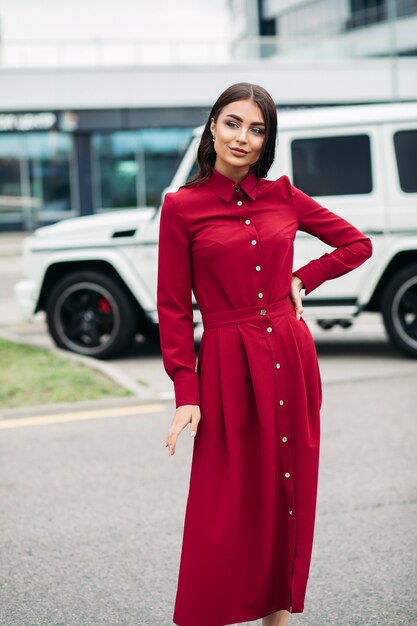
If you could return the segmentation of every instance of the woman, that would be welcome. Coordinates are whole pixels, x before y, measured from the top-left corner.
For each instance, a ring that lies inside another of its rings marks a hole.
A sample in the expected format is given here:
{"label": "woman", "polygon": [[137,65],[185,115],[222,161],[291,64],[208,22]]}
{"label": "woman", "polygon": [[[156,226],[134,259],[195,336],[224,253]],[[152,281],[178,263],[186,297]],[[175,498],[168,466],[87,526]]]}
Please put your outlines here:
{"label": "woman", "polygon": [[[319,449],[319,424],[322,395],[320,374],[314,340],[302,316],[301,288],[307,295],[327,279],[335,279],[359,266],[372,255],[372,242],[360,231],[292,185],[285,174],[275,181],[264,180],[274,158],[277,125],[276,107],[270,95],[258,85],[239,83],[228,88],[215,102],[204,129],[198,151],[198,174],[175,193],[167,193],[161,210],[157,293],[161,348],[165,370],[174,382],[176,409],[165,443],[173,455],[178,435],[190,423],[190,435],[195,436],[176,599],[173,620],[179,626],[221,626],[263,618],[262,626],[287,626],[290,612],[302,612],[311,558],[316,501]],[[298,229],[314,235],[336,249],[292,272],[294,237]],[[191,289],[201,312],[204,327],[196,370]]]}

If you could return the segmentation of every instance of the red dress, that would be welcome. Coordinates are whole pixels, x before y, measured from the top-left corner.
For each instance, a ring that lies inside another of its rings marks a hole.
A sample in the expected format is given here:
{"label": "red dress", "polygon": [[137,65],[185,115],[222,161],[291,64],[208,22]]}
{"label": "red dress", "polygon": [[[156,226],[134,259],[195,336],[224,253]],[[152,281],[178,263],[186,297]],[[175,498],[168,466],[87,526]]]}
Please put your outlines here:
{"label": "red dress", "polygon": [[[321,391],[321,379],[314,339],[303,317],[298,321],[289,295],[293,270],[293,242],[297,229],[311,233],[336,249],[294,271],[303,280],[306,295],[325,281],[348,273],[372,255],[372,241],[347,221],[327,209],[293,185],[285,174],[275,181],[259,179],[251,172],[238,184],[214,169],[210,179],[199,185],[187,186],[166,195],[161,211],[159,240],[157,300],[162,354],[165,370],[174,383],[176,407],[185,404],[200,405],[201,418],[194,443],[177,590],[173,619],[178,626],[221,626],[259,619],[278,610],[303,612],[313,539],[318,474]],[[197,362],[194,346],[192,289],[201,312],[204,327]]]}

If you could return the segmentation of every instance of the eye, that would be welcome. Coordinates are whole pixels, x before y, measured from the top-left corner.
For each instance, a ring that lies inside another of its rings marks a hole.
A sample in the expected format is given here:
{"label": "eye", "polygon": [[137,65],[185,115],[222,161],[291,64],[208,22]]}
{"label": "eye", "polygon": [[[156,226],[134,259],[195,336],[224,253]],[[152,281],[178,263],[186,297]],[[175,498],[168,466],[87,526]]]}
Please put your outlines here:
{"label": "eye", "polygon": [[265,131],[263,129],[259,128],[253,128],[254,133],[260,135],[265,133]]}
{"label": "eye", "polygon": [[230,121],[226,121],[226,125],[230,127],[237,127],[237,124],[234,122]]}

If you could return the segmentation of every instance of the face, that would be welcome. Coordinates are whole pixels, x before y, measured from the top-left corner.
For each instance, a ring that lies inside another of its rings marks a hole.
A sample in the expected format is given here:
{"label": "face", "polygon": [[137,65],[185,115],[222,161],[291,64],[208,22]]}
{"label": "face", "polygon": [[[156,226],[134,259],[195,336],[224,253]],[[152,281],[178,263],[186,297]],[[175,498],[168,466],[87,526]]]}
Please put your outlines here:
{"label": "face", "polygon": [[215,138],[214,145],[216,155],[215,168],[221,173],[235,180],[240,180],[245,177],[249,170],[250,165],[256,163],[260,156],[265,137],[266,127],[264,118],[261,110],[252,100],[239,100],[229,104],[222,109],[216,122],[212,117],[210,128],[212,134]]}

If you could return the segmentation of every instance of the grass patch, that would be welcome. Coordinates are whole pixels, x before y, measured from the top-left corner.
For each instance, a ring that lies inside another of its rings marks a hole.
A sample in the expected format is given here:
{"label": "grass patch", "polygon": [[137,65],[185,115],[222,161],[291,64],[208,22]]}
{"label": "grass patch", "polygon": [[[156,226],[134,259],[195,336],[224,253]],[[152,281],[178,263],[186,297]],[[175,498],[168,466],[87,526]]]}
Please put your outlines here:
{"label": "grass patch", "polygon": [[100,372],[89,368],[80,363],[68,360],[45,349],[12,342],[0,338],[0,408],[12,408],[54,403],[101,399],[113,397],[124,397],[132,395],[130,391],[123,388]]}

